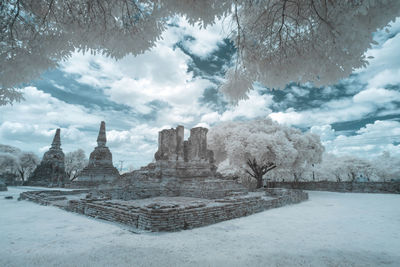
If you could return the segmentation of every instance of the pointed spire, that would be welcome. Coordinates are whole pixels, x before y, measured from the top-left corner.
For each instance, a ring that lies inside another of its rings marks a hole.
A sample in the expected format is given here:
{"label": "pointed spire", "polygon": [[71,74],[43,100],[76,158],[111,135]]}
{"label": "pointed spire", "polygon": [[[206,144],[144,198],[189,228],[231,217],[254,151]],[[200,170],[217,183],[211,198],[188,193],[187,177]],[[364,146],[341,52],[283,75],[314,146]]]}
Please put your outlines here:
{"label": "pointed spire", "polygon": [[97,141],[99,147],[104,147],[106,144],[106,134],[105,123],[106,122],[102,121],[100,127],[99,134],[97,140]]}
{"label": "pointed spire", "polygon": [[54,135],[53,141],[51,145],[51,149],[60,149],[61,144],[60,137],[60,129],[59,127],[56,131],[55,136]]}

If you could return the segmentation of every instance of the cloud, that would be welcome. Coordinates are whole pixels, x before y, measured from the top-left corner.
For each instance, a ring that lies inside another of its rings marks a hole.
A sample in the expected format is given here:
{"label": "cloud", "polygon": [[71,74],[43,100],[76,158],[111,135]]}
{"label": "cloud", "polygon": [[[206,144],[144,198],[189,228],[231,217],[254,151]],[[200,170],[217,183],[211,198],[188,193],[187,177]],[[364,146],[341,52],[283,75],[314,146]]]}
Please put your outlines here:
{"label": "cloud", "polygon": [[16,103],[12,106],[1,106],[0,109],[0,143],[4,143],[19,147],[25,150],[29,150],[36,153],[40,156],[44,149],[50,145],[56,128],[61,128],[61,134],[63,147],[69,149],[77,148],[81,147],[88,150],[88,145],[93,144],[84,133],[82,129],[94,124],[95,126],[102,120],[102,116],[98,114],[93,114],[92,111],[82,106],[69,104],[59,100],[41,91],[34,87],[26,87],[22,89],[26,100],[20,103]]}
{"label": "cloud", "polygon": [[321,140],[326,149],[326,151],[340,156],[347,155],[351,155],[361,157],[371,157],[380,155],[384,151],[388,151],[391,155],[400,156],[400,122],[396,121],[384,121],[376,120],[374,123],[368,124],[357,131],[355,135],[347,136],[338,134],[332,129],[330,125],[316,126],[311,127],[310,132],[318,134],[321,136]]}
{"label": "cloud", "polygon": [[381,88],[369,88],[369,89],[362,91],[354,96],[353,99],[354,103],[365,103],[369,102],[373,103],[378,106],[378,105],[383,104],[389,103],[393,101],[400,101],[400,92]]}
{"label": "cloud", "polygon": [[214,24],[206,28],[200,29],[195,25],[190,25],[184,18],[180,18],[178,23],[180,31],[186,35],[193,37],[184,39],[182,43],[185,48],[193,54],[201,58],[206,58],[219,47],[217,45],[223,42],[224,31],[223,24],[223,20],[219,20]]}
{"label": "cloud", "polygon": [[[118,61],[99,55],[94,56],[90,55],[74,54],[71,60],[64,63],[62,68],[65,72],[75,75],[78,82],[99,88],[108,99],[116,103],[128,106],[137,113],[144,117],[152,117],[155,124],[160,125],[168,125],[185,124],[194,125],[202,113],[211,112],[209,108],[197,102],[206,88],[216,87],[216,84],[199,76],[195,77],[193,73],[188,71],[188,65],[192,62],[192,58],[174,45],[188,34],[206,34],[197,32],[185,22],[179,20],[179,27],[172,26],[163,33],[163,38],[153,49],[139,56],[128,56]],[[213,41],[212,46],[218,48],[218,42],[215,34],[211,33]],[[204,50],[210,52],[215,50],[209,47]]]}
{"label": "cloud", "polygon": [[322,142],[330,141],[336,138],[334,129],[332,129],[331,125],[322,125],[320,126],[313,126],[310,128],[310,132],[319,135]]}
{"label": "cloud", "polygon": [[377,74],[369,81],[369,85],[373,87],[377,87],[391,85],[395,85],[400,83],[400,68],[398,69],[387,69],[382,71]]}
{"label": "cloud", "polygon": [[400,18],[397,18],[395,22],[389,27],[387,32],[384,30],[378,32],[375,40],[379,41],[382,43],[366,52],[366,57],[374,57],[369,60],[369,66],[364,69],[360,69],[355,73],[358,73],[361,80],[368,83],[370,87],[384,87],[391,84],[396,84],[400,83],[400,61],[398,60],[400,57],[400,52],[399,48],[400,44]]}
{"label": "cloud", "polygon": [[301,126],[302,127],[310,127],[314,125],[321,125],[330,124],[338,122],[357,120],[378,112],[389,111],[399,112],[397,106],[392,104],[393,102],[400,101],[400,92],[381,88],[369,88],[358,93],[353,96],[330,101],[323,103],[320,107],[298,112],[293,109],[289,109],[283,112],[275,112],[268,115],[274,120],[284,124]]}
{"label": "cloud", "polygon": [[240,100],[237,105],[232,105],[227,107],[225,111],[221,113],[215,111],[207,113],[201,116],[200,123],[203,123],[207,125],[212,125],[221,121],[226,121],[255,119],[257,118],[264,117],[271,113],[270,107],[273,103],[273,96],[268,94],[263,94],[258,90],[253,90],[248,94],[249,98],[246,100]]}

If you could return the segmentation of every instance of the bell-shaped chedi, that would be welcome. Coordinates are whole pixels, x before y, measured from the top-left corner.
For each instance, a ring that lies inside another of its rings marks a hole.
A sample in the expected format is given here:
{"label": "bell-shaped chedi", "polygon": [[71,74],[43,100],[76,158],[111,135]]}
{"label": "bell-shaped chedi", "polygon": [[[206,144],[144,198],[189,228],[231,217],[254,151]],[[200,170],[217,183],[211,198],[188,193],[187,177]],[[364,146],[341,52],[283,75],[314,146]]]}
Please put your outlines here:
{"label": "bell-shaped chedi", "polygon": [[100,127],[99,134],[97,140],[97,147],[95,147],[94,151],[90,154],[88,166],[84,168],[76,180],[76,181],[101,183],[102,182],[109,182],[119,177],[119,173],[117,169],[113,165],[112,159],[112,155],[109,149],[106,145],[107,140],[106,137],[106,132],[105,123],[106,122],[102,121]]}
{"label": "bell-shaped chedi", "polygon": [[48,151],[44,153],[42,160],[39,166],[35,170],[30,177],[26,183],[27,185],[48,186],[63,186],[64,184],[69,182],[67,176],[65,172],[64,154],[61,148],[60,129],[57,129],[50,148]]}

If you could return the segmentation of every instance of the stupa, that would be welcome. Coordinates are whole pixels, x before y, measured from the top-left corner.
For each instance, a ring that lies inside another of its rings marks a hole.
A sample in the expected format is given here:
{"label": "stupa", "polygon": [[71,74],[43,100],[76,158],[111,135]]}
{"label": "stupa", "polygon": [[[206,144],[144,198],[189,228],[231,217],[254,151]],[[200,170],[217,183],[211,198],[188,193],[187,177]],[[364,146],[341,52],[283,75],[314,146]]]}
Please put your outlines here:
{"label": "stupa", "polygon": [[90,154],[88,166],[84,168],[76,180],[79,182],[86,182],[103,183],[110,182],[119,177],[119,173],[117,169],[113,165],[112,158],[112,154],[109,149],[106,145],[107,140],[106,137],[106,132],[105,123],[106,122],[102,121],[100,127],[99,134],[97,140],[97,147],[95,147],[94,151]]}
{"label": "stupa", "polygon": [[61,148],[60,129],[57,129],[50,149],[44,153],[41,163],[37,167],[30,177],[26,183],[27,185],[48,186],[62,186],[69,181],[67,176],[65,172],[65,165],[64,160],[65,156]]}

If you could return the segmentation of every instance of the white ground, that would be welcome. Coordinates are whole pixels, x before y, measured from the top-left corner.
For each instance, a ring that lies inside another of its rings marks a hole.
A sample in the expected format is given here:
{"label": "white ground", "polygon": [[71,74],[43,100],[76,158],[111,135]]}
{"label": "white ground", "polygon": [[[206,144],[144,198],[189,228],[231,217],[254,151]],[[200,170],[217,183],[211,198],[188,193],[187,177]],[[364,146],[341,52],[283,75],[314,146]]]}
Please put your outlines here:
{"label": "white ground", "polygon": [[[27,189],[11,187],[8,192],[0,192],[0,266],[237,266],[400,266],[400,195],[310,192],[310,200],[302,203],[271,210],[246,217],[191,230],[172,233],[153,233],[135,234],[120,226],[61,210],[55,207],[42,206],[26,201],[16,201],[19,193]],[[5,195],[14,195],[14,200],[4,200]]]}

